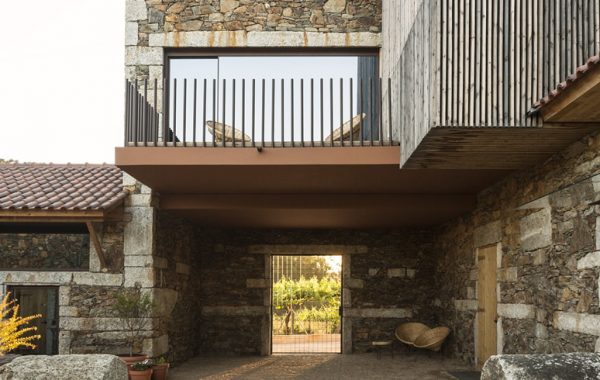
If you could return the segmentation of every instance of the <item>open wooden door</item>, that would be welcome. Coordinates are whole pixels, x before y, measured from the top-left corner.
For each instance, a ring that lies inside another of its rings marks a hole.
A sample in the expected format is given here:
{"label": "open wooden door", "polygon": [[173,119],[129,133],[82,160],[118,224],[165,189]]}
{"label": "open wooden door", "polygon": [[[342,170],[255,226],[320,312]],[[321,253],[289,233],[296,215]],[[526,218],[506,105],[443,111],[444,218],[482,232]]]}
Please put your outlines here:
{"label": "open wooden door", "polygon": [[478,298],[477,325],[476,337],[477,337],[476,347],[477,353],[477,365],[480,369],[490,356],[497,354],[497,330],[496,326],[497,320],[496,270],[497,266],[497,245],[492,245],[477,249],[478,277],[478,286],[477,290]]}

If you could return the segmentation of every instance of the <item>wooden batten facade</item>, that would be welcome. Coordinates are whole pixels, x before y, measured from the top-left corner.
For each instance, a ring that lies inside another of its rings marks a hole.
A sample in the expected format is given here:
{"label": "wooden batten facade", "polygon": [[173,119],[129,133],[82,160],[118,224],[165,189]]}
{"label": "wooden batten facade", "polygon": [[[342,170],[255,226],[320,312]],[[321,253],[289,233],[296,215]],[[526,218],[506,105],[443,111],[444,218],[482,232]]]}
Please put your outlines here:
{"label": "wooden batten facade", "polygon": [[[551,2],[542,0],[441,0],[421,1],[413,0],[385,17],[398,17],[401,23],[384,22],[383,76],[392,77],[394,97],[398,103],[393,107],[396,132],[401,138],[401,165],[406,168],[447,166],[467,168],[474,163],[469,158],[470,149],[481,149],[486,146],[490,157],[512,153],[512,157],[527,154],[518,151],[520,145],[559,135],[576,139],[590,128],[581,127],[559,133],[556,127],[547,133],[534,130],[545,127],[539,114],[532,116],[529,112],[535,102],[547,94],[570,75],[591,56],[600,53],[600,4],[593,0],[556,0]],[[514,128],[532,129],[523,135],[534,136],[531,140],[512,142]],[[531,156],[519,161],[532,163],[543,155],[533,149]],[[538,149],[550,154],[556,142],[551,141]],[[448,153],[462,152],[464,159],[457,161]],[[464,143],[454,147],[452,139],[458,139]],[[496,164],[490,163],[486,167],[498,168]],[[443,164],[445,152],[449,161]],[[384,3],[384,8],[396,6]],[[449,128],[454,131],[436,131]],[[451,140],[441,142],[445,137]]]}

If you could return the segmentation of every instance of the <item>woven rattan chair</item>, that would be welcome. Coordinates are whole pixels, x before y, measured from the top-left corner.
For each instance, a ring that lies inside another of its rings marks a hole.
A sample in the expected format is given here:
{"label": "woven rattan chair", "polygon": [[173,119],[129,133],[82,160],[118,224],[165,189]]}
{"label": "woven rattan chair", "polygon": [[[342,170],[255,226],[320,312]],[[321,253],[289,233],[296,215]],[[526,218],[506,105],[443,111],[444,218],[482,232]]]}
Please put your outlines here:
{"label": "woven rattan chair", "polygon": [[417,348],[426,349],[436,352],[440,350],[443,343],[449,334],[450,333],[450,329],[446,327],[435,327],[437,328],[430,329],[424,332],[416,338],[413,345]]}
{"label": "woven rattan chair", "polygon": [[407,322],[409,323],[404,323],[398,326],[395,331],[395,336],[399,341],[408,345],[413,346],[416,339],[418,337],[424,332],[430,329],[427,325],[417,322]]}

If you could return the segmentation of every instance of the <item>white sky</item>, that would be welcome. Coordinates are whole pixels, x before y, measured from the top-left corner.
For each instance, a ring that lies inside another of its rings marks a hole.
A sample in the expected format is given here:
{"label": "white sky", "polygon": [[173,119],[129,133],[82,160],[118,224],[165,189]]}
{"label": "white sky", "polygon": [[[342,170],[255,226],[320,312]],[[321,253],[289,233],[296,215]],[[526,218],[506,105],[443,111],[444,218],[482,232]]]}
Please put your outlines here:
{"label": "white sky", "polygon": [[95,0],[30,0],[25,3],[18,1],[3,2],[3,19],[0,23],[0,34],[4,36],[0,56],[0,158],[18,160],[22,162],[95,162],[114,162],[114,147],[123,143],[124,41],[124,0],[99,1]]}

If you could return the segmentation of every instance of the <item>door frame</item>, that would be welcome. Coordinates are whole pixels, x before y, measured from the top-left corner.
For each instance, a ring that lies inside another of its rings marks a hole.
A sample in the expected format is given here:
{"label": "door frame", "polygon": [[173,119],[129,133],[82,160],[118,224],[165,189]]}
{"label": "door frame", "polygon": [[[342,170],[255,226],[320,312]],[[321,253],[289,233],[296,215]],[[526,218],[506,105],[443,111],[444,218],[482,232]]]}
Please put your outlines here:
{"label": "door frame", "polygon": [[[493,354],[498,354],[500,351],[499,345],[500,339],[498,332],[498,323],[500,322],[497,311],[499,301],[498,280],[497,276],[498,270],[501,266],[501,256],[502,248],[500,242],[481,246],[475,249],[475,260],[477,272],[476,290],[476,310],[474,322],[474,353],[475,365],[480,368],[483,364],[480,359],[480,344],[486,345],[480,341],[481,336],[479,320],[482,313],[480,303],[482,300],[482,296],[480,293],[480,278],[482,269],[480,263],[485,260],[487,261],[488,269],[493,275],[493,285],[494,305],[492,309],[494,324],[493,328],[488,329],[493,331],[494,342],[493,347]],[[480,252],[490,250],[483,259],[480,259]]]}
{"label": "door frame", "polygon": [[269,308],[270,312],[269,321],[269,355],[273,354],[273,307],[273,283],[274,279],[273,274],[273,258],[276,256],[285,256],[289,257],[298,256],[338,256],[341,258],[340,269],[340,310],[339,314],[340,322],[340,348],[339,352],[334,354],[344,354],[344,275],[344,261],[347,260],[347,255],[340,253],[331,253],[327,254],[319,253],[312,254],[308,253],[299,254],[289,253],[276,253],[278,254],[265,255],[265,257],[268,261],[270,270],[269,281]]}

